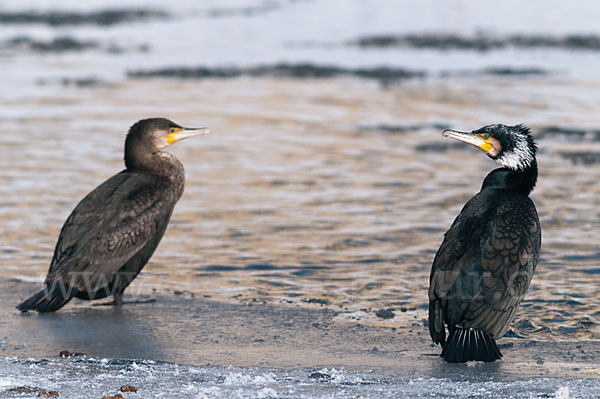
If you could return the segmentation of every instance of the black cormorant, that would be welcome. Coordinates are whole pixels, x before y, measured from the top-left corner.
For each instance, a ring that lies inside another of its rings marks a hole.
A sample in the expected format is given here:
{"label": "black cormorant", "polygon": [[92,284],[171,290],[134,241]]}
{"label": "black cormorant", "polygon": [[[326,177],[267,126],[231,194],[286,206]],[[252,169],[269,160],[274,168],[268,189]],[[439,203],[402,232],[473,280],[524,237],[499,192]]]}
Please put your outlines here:
{"label": "black cormorant", "polygon": [[125,169],[107,180],[91,192],[75,207],[62,228],[44,285],[44,289],[17,306],[20,311],[35,310],[39,312],[51,312],[59,309],[74,297],[89,300],[98,299],[113,295],[115,305],[121,305],[123,292],[146,264],[158,245],[165,231],[175,205],[182,195],[184,187],[184,168],[178,159],[161,149],[188,137],[209,133],[207,128],[185,128],[165,118],[152,118],[138,121],[130,129],[125,141],[124,155]]}
{"label": "black cormorant", "polygon": [[[541,243],[541,229],[536,209],[529,196],[536,183],[538,174],[536,155],[537,148],[529,130],[525,125],[508,126],[497,124],[483,127],[470,133],[445,130],[442,136],[453,138],[476,146],[502,166],[489,173],[484,180],[480,192],[467,202],[447,232],[434,260],[430,276],[429,301],[429,330],[434,343],[439,343],[443,347],[441,356],[448,362],[459,363],[474,360],[489,362],[499,359],[502,355],[494,340],[504,337],[516,310],[527,290],[537,265]],[[445,323],[450,334],[446,340]]]}

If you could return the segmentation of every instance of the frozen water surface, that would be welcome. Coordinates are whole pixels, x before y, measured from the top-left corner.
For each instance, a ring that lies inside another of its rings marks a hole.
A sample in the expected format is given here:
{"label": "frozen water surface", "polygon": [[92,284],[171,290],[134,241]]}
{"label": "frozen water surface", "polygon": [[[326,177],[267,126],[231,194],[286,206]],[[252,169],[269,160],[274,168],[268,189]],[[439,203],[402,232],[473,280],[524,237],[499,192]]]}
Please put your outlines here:
{"label": "frozen water surface", "polygon": [[567,380],[547,378],[508,381],[472,380],[464,376],[456,378],[399,378],[393,375],[383,376],[373,372],[359,372],[342,369],[300,369],[288,370],[261,368],[219,367],[210,366],[196,367],[142,360],[138,361],[123,361],[103,359],[36,359],[0,358],[0,396],[10,398],[27,397],[27,395],[9,392],[11,388],[26,386],[59,391],[60,397],[77,398],[89,398],[118,393],[122,384],[137,387],[138,393],[122,393],[127,398],[145,397],[160,398],[339,398],[483,398],[497,397],[506,398],[589,398],[600,397],[600,382],[596,380]]}

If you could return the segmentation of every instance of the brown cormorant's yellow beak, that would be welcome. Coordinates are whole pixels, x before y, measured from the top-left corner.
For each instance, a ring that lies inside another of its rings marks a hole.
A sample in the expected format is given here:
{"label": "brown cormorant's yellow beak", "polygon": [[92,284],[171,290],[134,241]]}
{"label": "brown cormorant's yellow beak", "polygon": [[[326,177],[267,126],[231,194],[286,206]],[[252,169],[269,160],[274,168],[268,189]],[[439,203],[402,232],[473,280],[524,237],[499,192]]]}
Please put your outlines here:
{"label": "brown cormorant's yellow beak", "polygon": [[208,134],[211,133],[210,129],[205,127],[201,128],[181,128],[171,127],[169,130],[169,134],[166,139],[166,140],[169,145],[182,140],[186,138],[195,136]]}

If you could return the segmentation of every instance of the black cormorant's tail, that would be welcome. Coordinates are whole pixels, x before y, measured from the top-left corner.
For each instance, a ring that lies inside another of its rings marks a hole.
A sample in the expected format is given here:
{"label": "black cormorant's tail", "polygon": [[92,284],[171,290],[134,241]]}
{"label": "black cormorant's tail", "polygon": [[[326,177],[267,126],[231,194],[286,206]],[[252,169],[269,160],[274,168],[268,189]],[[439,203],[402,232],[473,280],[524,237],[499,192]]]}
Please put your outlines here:
{"label": "black cormorant's tail", "polygon": [[477,361],[492,362],[503,357],[493,337],[484,331],[472,329],[466,329],[455,327],[450,330],[448,339],[443,346],[441,357],[448,362],[453,363],[462,363],[473,360]]}
{"label": "black cormorant's tail", "polygon": [[45,288],[32,296],[17,306],[17,309],[22,312],[26,312],[30,310],[34,310],[41,313],[56,311],[66,304],[74,295],[73,290],[65,289],[60,289],[54,285],[53,289]]}

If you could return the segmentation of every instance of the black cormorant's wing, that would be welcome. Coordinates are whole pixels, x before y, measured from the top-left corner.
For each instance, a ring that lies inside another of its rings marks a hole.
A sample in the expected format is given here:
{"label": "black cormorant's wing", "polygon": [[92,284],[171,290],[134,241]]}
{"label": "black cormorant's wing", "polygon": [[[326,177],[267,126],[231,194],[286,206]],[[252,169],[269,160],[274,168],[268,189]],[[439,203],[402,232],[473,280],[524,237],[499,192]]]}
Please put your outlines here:
{"label": "black cormorant's wing", "polygon": [[494,192],[480,193],[467,203],[448,231],[434,261],[430,277],[430,332],[435,342],[443,342],[445,338],[444,321],[450,325],[462,323],[463,327],[481,329],[498,338],[505,332],[517,306],[525,294],[537,262],[541,236],[537,214],[529,198],[513,194],[506,197],[494,189]]}
{"label": "black cormorant's wing", "polygon": [[67,219],[61,231],[46,282],[50,284],[60,279],[70,287],[80,290],[94,290],[100,285],[108,283],[123,264],[147,244],[157,231],[159,224],[168,221],[175,202],[171,190],[165,189],[160,183],[159,178],[137,173],[122,171],[99,186],[82,200]]}
{"label": "black cormorant's wing", "polygon": [[480,290],[469,304],[464,314],[463,327],[484,330],[496,338],[501,338],[508,329],[517,307],[526,294],[538,261],[541,244],[541,231],[538,216],[534,206],[529,198],[515,197],[511,200],[504,200],[499,206],[488,238],[483,245],[481,253],[481,265],[483,273],[481,279]]}
{"label": "black cormorant's wing", "polygon": [[445,312],[450,291],[454,288],[459,273],[467,267],[479,249],[479,240],[474,237],[480,237],[487,228],[487,206],[481,192],[467,202],[449,229],[444,235],[444,239],[434,258],[430,275],[429,300],[429,328],[431,336],[434,342],[443,344],[445,340],[445,329],[444,324],[448,316]]}
{"label": "black cormorant's wing", "polygon": [[430,276],[430,297],[435,291],[434,299],[444,296],[454,284],[458,273],[468,265],[479,249],[479,239],[488,228],[490,212],[484,199],[479,193],[467,202],[445,235],[442,243],[435,256]]}

